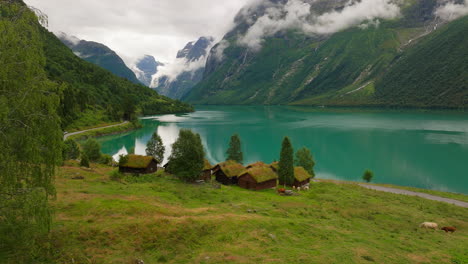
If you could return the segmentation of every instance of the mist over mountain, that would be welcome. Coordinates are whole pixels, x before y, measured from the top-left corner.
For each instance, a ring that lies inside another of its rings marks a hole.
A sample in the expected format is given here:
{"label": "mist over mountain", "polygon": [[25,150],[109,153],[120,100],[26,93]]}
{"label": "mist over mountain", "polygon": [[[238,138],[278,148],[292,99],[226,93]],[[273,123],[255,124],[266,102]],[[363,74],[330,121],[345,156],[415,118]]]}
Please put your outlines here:
{"label": "mist over mountain", "polygon": [[141,82],[147,86],[151,85],[153,75],[155,75],[158,71],[158,67],[164,66],[164,64],[160,62],[156,61],[156,60],[153,56],[149,55],[145,55],[144,57],[140,58],[132,68],[138,79]]}
{"label": "mist over mountain", "polygon": [[153,79],[152,87],[156,89],[161,94],[175,99],[179,99],[192,89],[203,77],[208,53],[212,46],[215,38],[209,37],[201,37],[196,41],[187,43],[185,47],[178,52],[176,58],[175,62],[160,69]]}
{"label": "mist over mountain", "polygon": [[[466,17],[468,13],[468,1],[422,0],[411,1],[371,0],[351,1],[343,0],[264,0],[254,2],[244,7],[235,18],[235,26],[210,51],[203,78],[183,99],[197,104],[288,104],[311,105],[390,105],[410,107],[464,107],[468,105],[468,94],[466,70],[468,39],[461,32],[468,32]],[[408,70],[412,67],[419,69],[404,82],[398,82],[400,89],[388,83],[397,80],[398,76],[392,77],[402,67]],[[432,78],[437,85],[422,85]],[[442,53],[446,56],[430,56],[435,54]],[[425,65],[419,65],[418,61],[425,61]]]}
{"label": "mist over mountain", "polygon": [[83,59],[87,61],[97,65],[113,73],[118,76],[125,78],[133,83],[140,84],[140,82],[137,78],[133,71],[128,68],[124,61],[120,58],[118,54],[103,44],[91,41],[82,40],[74,36],[70,36],[63,32],[61,32],[55,35],[67,46],[72,50],[74,54]]}

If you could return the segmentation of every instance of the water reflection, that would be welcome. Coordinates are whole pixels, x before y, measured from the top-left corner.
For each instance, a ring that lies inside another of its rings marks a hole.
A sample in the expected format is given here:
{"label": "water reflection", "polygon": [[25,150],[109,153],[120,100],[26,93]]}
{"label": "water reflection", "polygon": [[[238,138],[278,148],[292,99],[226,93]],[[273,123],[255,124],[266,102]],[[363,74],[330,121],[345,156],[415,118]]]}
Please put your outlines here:
{"label": "water reflection", "polygon": [[146,143],[155,131],[160,135],[166,148],[165,163],[172,150],[172,145],[175,141],[181,129],[190,129],[200,134],[208,159],[213,163],[223,162],[230,135],[238,132],[242,140],[245,164],[261,160],[268,163],[279,159],[280,146],[284,136],[290,137],[296,150],[304,145],[311,149],[316,159],[316,170],[318,177],[333,179],[360,180],[363,171],[368,168],[376,172],[375,182],[404,185],[439,190],[468,193],[468,176],[465,168],[468,155],[468,118],[467,114],[430,112],[409,112],[321,110],[306,108],[276,107],[211,107],[199,107],[200,111],[183,115],[168,115],[149,117],[142,120],[144,128],[127,134],[100,138],[103,152],[111,155],[132,149],[138,154],[145,154]]}

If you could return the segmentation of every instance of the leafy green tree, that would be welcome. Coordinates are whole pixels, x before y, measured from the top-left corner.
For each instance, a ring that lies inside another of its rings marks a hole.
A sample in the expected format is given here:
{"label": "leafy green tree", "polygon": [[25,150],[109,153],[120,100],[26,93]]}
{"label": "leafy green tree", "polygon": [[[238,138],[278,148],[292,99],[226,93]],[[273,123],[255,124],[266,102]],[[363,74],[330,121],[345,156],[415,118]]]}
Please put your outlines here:
{"label": "leafy green tree", "polygon": [[78,158],[80,154],[80,149],[78,144],[72,139],[68,139],[64,141],[64,143],[62,151],[62,156],[64,160],[77,159],[79,159]]}
{"label": "leafy green tree", "polygon": [[155,158],[159,165],[163,162],[165,150],[161,137],[155,132],[154,132],[149,142],[147,143],[146,154]]}
{"label": "leafy green tree", "polygon": [[190,182],[196,180],[199,176],[203,168],[204,164],[204,157],[205,155],[202,143],[199,134],[194,133],[190,130],[181,129],[179,136],[172,148],[172,153],[169,159],[169,164],[168,171],[170,171],[181,179]]}
{"label": "leafy green tree", "polygon": [[295,165],[298,166],[303,167],[313,178],[315,175],[314,171],[315,161],[314,163],[313,157],[309,149],[305,147],[303,147],[296,152],[295,159]]}
{"label": "leafy green tree", "polygon": [[81,154],[80,166],[83,167],[89,168],[90,166],[89,160],[88,156],[84,153]]}
{"label": "leafy green tree", "polygon": [[238,134],[234,134],[231,138],[230,140],[229,147],[226,153],[227,155],[227,160],[232,160],[242,164],[243,162],[243,154],[241,148],[241,142],[240,138]]}
{"label": "leafy green tree", "polygon": [[292,145],[290,139],[287,137],[285,137],[282,143],[281,154],[280,152],[279,168],[278,173],[279,181],[284,184],[290,185],[294,183],[294,153]]}
{"label": "leafy green tree", "polygon": [[363,175],[362,178],[362,179],[368,183],[371,182],[374,176],[374,173],[370,170],[366,170]]}
{"label": "leafy green tree", "polygon": [[88,158],[90,161],[95,162],[99,162],[99,161],[101,158],[101,148],[99,143],[95,139],[91,138],[90,138],[85,142],[84,142],[82,146],[83,152]]}
{"label": "leafy green tree", "polygon": [[0,263],[36,263],[34,257],[40,255],[41,244],[47,237],[51,220],[51,212],[48,202],[55,194],[54,181],[56,166],[62,159],[63,134],[60,127],[60,120],[57,112],[63,87],[51,82],[44,71],[46,60],[44,54],[38,18],[22,1],[0,1],[0,150]]}

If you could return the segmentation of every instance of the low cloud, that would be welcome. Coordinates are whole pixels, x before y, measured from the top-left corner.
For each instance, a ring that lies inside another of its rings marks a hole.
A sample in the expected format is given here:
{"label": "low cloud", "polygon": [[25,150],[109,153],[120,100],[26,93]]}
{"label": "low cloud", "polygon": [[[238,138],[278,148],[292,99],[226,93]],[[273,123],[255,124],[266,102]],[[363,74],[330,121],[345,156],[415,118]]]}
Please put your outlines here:
{"label": "low cloud", "polygon": [[202,56],[196,60],[189,60],[185,58],[177,58],[174,62],[165,64],[158,67],[158,71],[152,78],[152,83],[150,87],[157,87],[159,84],[159,80],[164,77],[167,77],[167,81],[171,82],[176,80],[178,76],[186,72],[193,73],[199,69],[205,67],[209,52],[212,49],[213,45],[209,45],[205,51],[206,56]]}
{"label": "low cloud", "polygon": [[400,15],[400,9],[397,4],[390,0],[373,0],[351,1],[341,10],[328,12],[318,16],[312,12],[311,5],[300,0],[290,0],[284,5],[273,5],[266,8],[265,15],[257,19],[244,36],[242,36],[237,42],[254,50],[259,50],[265,38],[287,29],[295,29],[300,30],[306,34],[332,34],[350,27],[357,26],[364,22],[376,25],[378,25],[377,19],[391,19]]}
{"label": "low cloud", "polygon": [[441,6],[435,11],[435,15],[442,19],[447,21],[451,21],[466,15],[468,15],[468,0],[465,0],[464,2],[460,4],[456,4],[455,2],[451,1]]}
{"label": "low cloud", "polygon": [[218,43],[216,47],[213,49],[212,49],[211,53],[218,62],[222,61],[224,58],[224,50],[229,47],[229,42],[225,40],[222,40],[222,41]]}

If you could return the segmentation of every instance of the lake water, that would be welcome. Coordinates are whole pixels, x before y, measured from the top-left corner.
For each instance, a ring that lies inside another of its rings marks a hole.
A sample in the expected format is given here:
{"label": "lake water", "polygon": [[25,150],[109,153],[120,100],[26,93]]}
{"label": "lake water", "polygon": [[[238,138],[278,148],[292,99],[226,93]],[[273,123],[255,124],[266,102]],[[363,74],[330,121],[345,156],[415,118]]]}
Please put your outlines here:
{"label": "lake water", "polygon": [[449,112],[363,110],[325,109],[275,106],[271,107],[255,106],[197,106],[197,112],[183,115],[166,115],[147,118],[143,119],[144,128],[129,133],[99,138],[104,153],[113,155],[134,149],[137,154],[144,154],[146,144],[155,130],[161,136],[166,147],[166,159],[170,153],[171,145],[176,139],[181,128],[190,129],[200,134],[209,160],[213,164],[223,161],[230,137],[234,132],[241,136],[245,164],[257,161],[269,163],[278,159],[283,136],[289,136],[295,149],[305,146],[312,150],[316,163],[315,170],[318,178],[359,181],[365,169],[371,169],[375,174],[374,182],[400,185],[468,194],[468,114]]}

